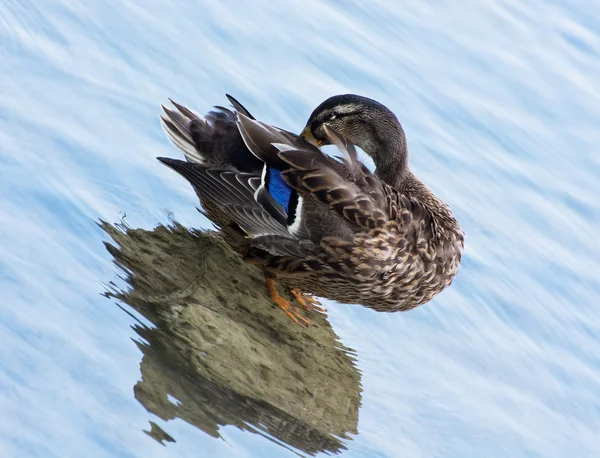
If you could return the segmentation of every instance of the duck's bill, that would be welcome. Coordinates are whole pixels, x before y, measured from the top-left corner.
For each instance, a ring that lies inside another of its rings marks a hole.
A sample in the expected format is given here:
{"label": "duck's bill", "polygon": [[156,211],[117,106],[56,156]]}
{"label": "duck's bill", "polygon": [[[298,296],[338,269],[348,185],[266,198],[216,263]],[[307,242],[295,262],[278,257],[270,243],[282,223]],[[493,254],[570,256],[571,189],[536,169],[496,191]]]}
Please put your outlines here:
{"label": "duck's bill", "polygon": [[320,141],[315,138],[312,133],[309,126],[306,126],[300,135],[308,142],[317,147],[319,147],[323,146],[323,142]]}

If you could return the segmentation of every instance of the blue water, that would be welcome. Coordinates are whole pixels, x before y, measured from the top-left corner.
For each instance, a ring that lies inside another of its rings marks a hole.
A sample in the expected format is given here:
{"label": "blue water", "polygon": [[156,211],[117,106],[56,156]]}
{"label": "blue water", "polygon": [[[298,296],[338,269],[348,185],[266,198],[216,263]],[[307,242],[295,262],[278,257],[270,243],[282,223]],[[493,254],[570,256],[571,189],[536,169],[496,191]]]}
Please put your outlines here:
{"label": "blue water", "polygon": [[[194,208],[198,203],[188,184],[156,161],[155,156],[178,156],[158,126],[159,105],[170,97],[202,112],[214,104],[226,104],[225,93],[233,94],[260,120],[299,132],[313,108],[330,95],[352,91],[380,100],[398,115],[407,133],[413,170],[454,209],[467,235],[464,263],[453,286],[422,308],[403,314],[381,314],[359,307],[328,304],[330,321],[344,344],[355,349],[364,388],[357,435],[346,441],[345,457],[600,457],[600,249],[598,232],[600,220],[600,154],[600,7],[593,2],[500,1],[496,2],[323,2],[62,1],[4,0],[0,12],[0,457],[240,457],[295,456],[295,452],[259,435],[224,425],[217,440],[181,420],[164,421],[147,412],[132,394],[140,375],[141,352],[135,344],[134,319],[101,294],[119,274],[102,242],[109,238],[96,224],[99,219],[149,229],[172,218],[189,227],[210,227]],[[144,433],[152,420],[177,441],[163,446]]]}

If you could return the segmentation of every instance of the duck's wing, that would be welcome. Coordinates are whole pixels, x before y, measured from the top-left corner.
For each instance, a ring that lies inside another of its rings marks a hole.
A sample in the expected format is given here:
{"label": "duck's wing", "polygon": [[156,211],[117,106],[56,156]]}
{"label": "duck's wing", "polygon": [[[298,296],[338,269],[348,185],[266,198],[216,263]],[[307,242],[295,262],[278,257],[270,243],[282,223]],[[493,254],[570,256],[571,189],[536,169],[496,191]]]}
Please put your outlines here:
{"label": "duck's wing", "polygon": [[250,240],[250,246],[261,249],[273,255],[284,256],[303,257],[315,253],[316,246],[308,240],[303,241],[290,234],[287,228],[271,216],[253,197],[261,183],[259,177],[255,174],[235,172],[228,170],[208,169],[200,164],[169,158],[160,157],[157,159],[180,174],[191,184],[203,204],[210,200],[212,208],[219,208],[219,212],[227,216],[229,220],[234,221],[246,234]]}
{"label": "duck's wing", "polygon": [[[299,233],[292,235],[288,230],[288,216],[286,211],[269,192],[265,190],[261,179],[264,163],[248,149],[238,126],[238,115],[254,121],[254,116],[233,97],[227,96],[238,113],[217,105],[205,117],[171,100],[172,108],[162,106],[161,124],[167,136],[184,154],[188,162],[165,158],[159,158],[162,162],[178,172],[191,183],[202,204],[207,217],[224,230],[232,222],[239,226],[253,244],[275,255],[297,255],[310,247],[311,243],[298,243],[306,234]],[[293,138],[293,134],[281,131],[280,141]]]}
{"label": "duck's wing", "polygon": [[[338,146],[343,156],[338,160],[328,156],[301,137],[238,114],[238,126],[249,150],[266,163],[278,168],[285,182],[305,200],[308,198],[328,208],[330,212],[358,228],[372,229],[384,225],[390,218],[387,194],[393,190],[372,173],[358,158],[354,146],[342,136],[331,129],[326,130],[332,142]],[[323,218],[314,214],[317,225],[323,222]]]}
{"label": "duck's wing", "polygon": [[229,216],[239,224],[245,232],[252,235],[269,234],[289,235],[286,230],[263,209],[257,203],[252,197],[255,190],[252,181],[256,176],[252,174],[233,172],[228,170],[208,169],[199,164],[170,158],[159,157],[158,160],[183,176],[193,187],[202,200],[207,199],[219,205],[221,211]]}

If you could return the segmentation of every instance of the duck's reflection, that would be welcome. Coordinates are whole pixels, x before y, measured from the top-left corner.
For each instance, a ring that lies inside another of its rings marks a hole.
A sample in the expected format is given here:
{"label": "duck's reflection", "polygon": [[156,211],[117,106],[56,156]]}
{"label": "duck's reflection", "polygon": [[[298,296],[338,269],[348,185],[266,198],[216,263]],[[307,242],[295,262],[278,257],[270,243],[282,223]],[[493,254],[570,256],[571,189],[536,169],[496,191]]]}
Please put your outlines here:
{"label": "duck's reflection", "polygon": [[[142,380],[134,387],[135,396],[148,411],[165,420],[180,418],[217,438],[221,426],[230,425],[273,438],[311,455],[321,451],[337,452],[344,449],[343,440],[356,433],[360,400],[360,377],[349,350],[341,345],[325,318],[316,314],[311,316],[314,326],[304,329],[295,324],[269,301],[260,272],[240,260],[215,234],[191,231],[177,224],[148,231],[100,223],[117,245],[106,244],[130,288],[122,291],[112,282],[107,296],[115,297],[137,311],[156,326],[152,328],[139,324],[134,328],[142,338],[137,344],[144,354],[141,365]],[[162,443],[175,440],[153,422],[147,433]]]}

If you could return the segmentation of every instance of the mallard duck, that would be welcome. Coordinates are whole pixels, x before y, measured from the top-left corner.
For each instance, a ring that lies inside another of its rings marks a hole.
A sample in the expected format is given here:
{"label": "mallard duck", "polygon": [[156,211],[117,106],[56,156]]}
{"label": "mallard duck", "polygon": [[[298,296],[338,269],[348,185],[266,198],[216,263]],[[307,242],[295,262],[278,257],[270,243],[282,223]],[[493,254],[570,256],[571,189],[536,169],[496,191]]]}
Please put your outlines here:
{"label": "mallard duck", "polygon": [[[227,242],[248,261],[260,265],[265,274],[268,290],[274,301],[299,325],[311,323],[293,305],[278,294],[275,280],[291,288],[291,292],[302,305],[310,309],[309,294],[346,303],[358,303],[379,311],[406,311],[427,302],[451,283],[460,265],[464,241],[463,232],[448,206],[436,197],[410,170],[404,131],[396,116],[382,104],[365,97],[347,94],[331,97],[315,108],[300,136],[256,120],[238,101],[228,95],[235,111],[220,106],[202,116],[172,101],[174,108],[163,107],[161,122],[168,137],[184,154],[187,161],[165,158],[157,158],[188,180],[199,197],[205,213],[222,231]],[[359,160],[355,145],[372,157],[377,169],[373,173]],[[337,158],[324,154],[318,147],[335,144],[341,153]]]}

